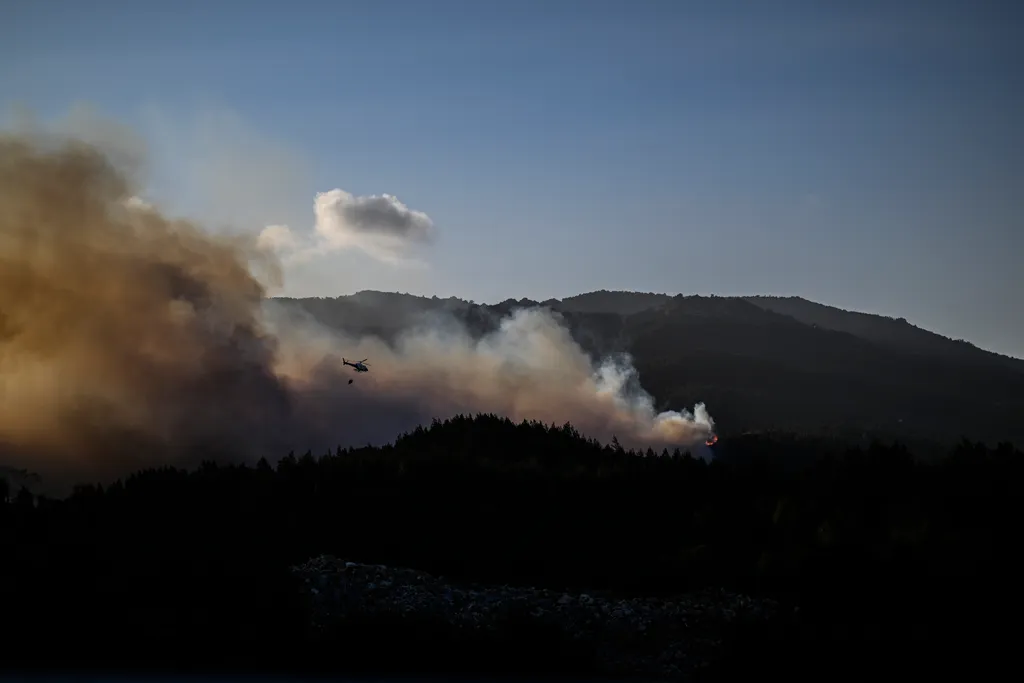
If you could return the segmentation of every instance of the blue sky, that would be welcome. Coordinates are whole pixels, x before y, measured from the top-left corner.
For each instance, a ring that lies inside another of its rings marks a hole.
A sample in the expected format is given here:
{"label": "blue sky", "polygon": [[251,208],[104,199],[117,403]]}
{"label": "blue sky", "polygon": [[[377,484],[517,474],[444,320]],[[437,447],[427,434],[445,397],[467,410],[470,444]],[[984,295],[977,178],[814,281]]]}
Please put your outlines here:
{"label": "blue sky", "polygon": [[438,239],[420,253],[428,268],[395,267],[354,252],[333,252],[288,269],[286,293],[332,295],[370,288],[496,301],[506,298],[564,296],[600,288],[692,293],[797,295],[837,306],[904,317],[920,326],[1024,357],[1024,11],[1012,2],[795,2],[534,0],[306,2],[64,2],[37,0],[0,8],[0,105],[24,105],[43,117],[63,116],[78,102],[134,127],[150,145],[147,193],[178,212],[254,230],[275,222],[310,231],[315,193],[339,187],[355,195],[388,193],[433,219]]}

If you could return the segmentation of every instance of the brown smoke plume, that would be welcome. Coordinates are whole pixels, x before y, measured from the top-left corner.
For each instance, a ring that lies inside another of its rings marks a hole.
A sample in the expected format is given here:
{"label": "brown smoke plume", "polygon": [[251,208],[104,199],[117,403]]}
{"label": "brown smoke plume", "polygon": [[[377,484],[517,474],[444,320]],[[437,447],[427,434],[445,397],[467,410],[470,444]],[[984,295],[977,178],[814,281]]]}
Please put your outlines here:
{"label": "brown smoke plume", "polygon": [[[0,461],[68,479],[104,478],[148,465],[193,464],[201,458],[273,458],[291,450],[385,441],[434,417],[479,411],[559,423],[570,421],[583,432],[607,439],[616,434],[625,445],[690,446],[704,442],[714,425],[701,404],[694,413],[655,413],[649,395],[628,386],[632,372],[626,361],[594,366],[556,318],[544,310],[517,311],[492,335],[476,341],[451,320],[409,329],[394,349],[373,338],[354,339],[324,329],[269,301],[255,269],[276,276],[275,262],[250,239],[210,235],[191,223],[165,218],[158,210],[134,201],[130,177],[98,148],[75,140],[0,136]],[[372,370],[349,386],[350,370],[340,364],[341,357],[371,358]]]}
{"label": "brown smoke plume", "polygon": [[129,201],[132,189],[126,176],[97,148],[72,140],[0,137],[0,448],[14,451],[8,459],[31,456],[30,469],[52,470],[55,466],[100,475],[210,447],[241,444],[243,438],[259,441],[288,415],[288,392],[273,372],[274,341],[263,332],[258,315],[263,289],[246,264],[260,255],[239,240],[216,239],[185,222],[169,221],[156,211]]}

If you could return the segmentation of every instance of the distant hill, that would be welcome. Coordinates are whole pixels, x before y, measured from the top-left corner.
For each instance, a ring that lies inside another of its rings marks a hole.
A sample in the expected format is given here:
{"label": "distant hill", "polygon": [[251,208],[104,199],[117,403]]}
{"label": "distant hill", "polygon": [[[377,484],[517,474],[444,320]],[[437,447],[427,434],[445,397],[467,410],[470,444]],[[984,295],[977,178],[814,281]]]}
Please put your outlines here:
{"label": "distant hill", "polygon": [[363,335],[374,335],[390,341],[399,332],[422,320],[430,313],[445,312],[463,317],[472,306],[469,302],[454,298],[441,299],[436,297],[427,298],[413,295],[365,290],[352,295],[331,298],[327,297],[294,298],[278,297],[274,301],[300,309],[325,326],[336,329],[342,329]]}
{"label": "distant hill", "polygon": [[[796,297],[760,296],[734,297],[713,297],[705,297],[715,303],[715,315],[724,310],[722,301],[743,299],[762,309],[789,316],[806,325],[852,334],[867,340],[913,353],[971,362],[988,363],[993,362],[1005,364],[1020,371],[1024,371],[1024,360],[984,350],[964,340],[955,340],[913,325],[905,319],[845,310]],[[666,294],[600,290],[561,299],[550,299],[543,304],[558,310],[580,313],[614,313],[620,315],[630,315],[661,306],[672,300],[673,296]]]}
{"label": "distant hill", "polygon": [[956,340],[925,330],[910,323],[905,319],[843,310],[795,297],[752,296],[745,300],[765,309],[790,316],[805,324],[848,333],[882,345],[898,348],[913,353],[966,362],[993,362],[1024,371],[1024,360],[1014,358],[981,349],[964,340]]}
{"label": "distant hill", "polygon": [[666,294],[643,293],[601,290],[565,298],[561,300],[553,299],[545,303],[558,310],[579,313],[611,313],[619,315],[630,315],[662,305],[668,302],[672,297]]}
{"label": "distant hill", "polygon": [[561,313],[575,340],[594,357],[621,350],[632,353],[644,387],[654,396],[659,408],[680,408],[705,400],[723,430],[735,432],[773,430],[821,434],[947,441],[965,437],[989,441],[1024,439],[1024,361],[985,351],[963,341],[952,340],[897,319],[843,310],[797,298],[690,296],[600,290],[560,300],[507,300],[495,305],[381,292],[365,292],[333,299],[281,299],[302,308],[326,325],[389,340],[402,329],[441,311],[462,320],[475,336],[495,329],[502,317],[519,307],[543,306]]}

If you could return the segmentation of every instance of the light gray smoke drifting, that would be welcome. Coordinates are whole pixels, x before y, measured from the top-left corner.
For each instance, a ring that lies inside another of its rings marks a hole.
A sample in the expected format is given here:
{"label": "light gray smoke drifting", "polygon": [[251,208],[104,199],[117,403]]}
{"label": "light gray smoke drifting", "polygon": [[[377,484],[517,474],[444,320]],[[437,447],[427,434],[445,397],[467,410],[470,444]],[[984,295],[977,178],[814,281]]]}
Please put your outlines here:
{"label": "light gray smoke drifting", "polygon": [[[594,366],[553,313],[521,309],[503,321],[497,331],[477,341],[452,321],[409,329],[393,348],[374,338],[352,338],[328,331],[269,300],[256,273],[276,276],[276,261],[252,239],[211,235],[192,223],[168,219],[156,208],[134,201],[131,177],[97,147],[70,139],[0,136],[0,460],[44,474],[57,473],[73,479],[102,478],[158,464],[192,465],[200,458],[274,458],[289,451],[383,442],[430,419],[459,413],[492,412],[512,418],[572,423],[584,433],[606,439],[615,434],[624,445],[687,446],[704,442],[714,425],[702,404],[691,413],[656,413],[648,394],[627,388],[634,372],[625,359]],[[371,358],[372,370],[350,386],[351,369],[341,365],[341,358]]]}
{"label": "light gray smoke drifting", "polygon": [[[323,328],[298,312],[268,301],[265,319],[281,344],[277,372],[308,399],[316,396],[319,406],[305,407],[303,413],[343,411],[340,418],[348,437],[358,443],[380,443],[393,439],[395,434],[437,417],[483,412],[521,419],[561,424],[568,421],[588,435],[609,441],[615,435],[624,446],[689,447],[705,442],[715,425],[702,403],[692,412],[655,412],[652,398],[637,386],[635,371],[626,356],[605,359],[598,367],[571,337],[558,315],[544,308],[518,309],[502,320],[497,330],[476,340],[456,320],[432,318],[430,323],[404,331],[393,347],[374,337],[358,338]],[[372,358],[372,370],[350,386],[336,375],[343,354],[350,359]]]}

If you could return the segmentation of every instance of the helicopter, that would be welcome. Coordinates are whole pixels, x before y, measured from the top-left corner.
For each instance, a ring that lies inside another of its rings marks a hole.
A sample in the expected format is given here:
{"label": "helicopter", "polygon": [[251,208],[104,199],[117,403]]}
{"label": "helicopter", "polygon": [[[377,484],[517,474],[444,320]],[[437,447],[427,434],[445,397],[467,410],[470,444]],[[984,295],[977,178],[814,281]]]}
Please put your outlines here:
{"label": "helicopter", "polygon": [[368,359],[364,359],[360,361],[352,362],[347,361],[343,356],[343,365],[347,365],[353,367],[356,372],[368,372],[369,370],[365,362]]}

